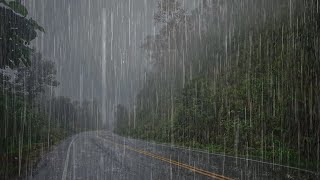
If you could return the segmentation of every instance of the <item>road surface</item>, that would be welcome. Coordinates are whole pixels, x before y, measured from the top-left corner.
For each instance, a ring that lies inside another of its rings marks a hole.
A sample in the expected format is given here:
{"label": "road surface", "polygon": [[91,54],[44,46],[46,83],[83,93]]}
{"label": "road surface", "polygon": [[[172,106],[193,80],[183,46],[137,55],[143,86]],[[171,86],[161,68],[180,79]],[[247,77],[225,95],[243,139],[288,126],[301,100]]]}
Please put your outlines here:
{"label": "road surface", "polygon": [[93,179],[114,179],[116,180],[121,179],[125,180],[130,179],[144,180],[177,179],[227,179],[225,180],[234,179],[318,179],[316,175],[310,172],[262,162],[232,157],[216,154],[212,154],[195,150],[151,143],[144,141],[126,138],[104,131],[97,131],[78,134],[66,140],[57,146],[41,160],[31,176],[26,179],[52,180]]}

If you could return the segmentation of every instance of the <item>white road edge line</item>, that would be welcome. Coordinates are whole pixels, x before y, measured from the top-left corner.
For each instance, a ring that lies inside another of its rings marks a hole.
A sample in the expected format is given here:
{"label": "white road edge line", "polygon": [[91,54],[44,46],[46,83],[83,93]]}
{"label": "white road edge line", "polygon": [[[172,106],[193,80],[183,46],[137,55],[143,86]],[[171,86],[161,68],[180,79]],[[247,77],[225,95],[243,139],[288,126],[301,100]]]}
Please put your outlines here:
{"label": "white road edge line", "polygon": [[198,149],[192,148],[182,147],[184,146],[171,145],[160,143],[153,142],[137,139],[135,139],[131,137],[124,137],[113,133],[113,135],[115,135],[119,137],[129,139],[127,140],[132,140],[133,142],[138,141],[144,143],[148,145],[149,144],[157,146],[161,146],[171,148],[178,149],[195,152],[208,154],[211,155],[225,157],[231,158],[248,161],[264,164],[276,166],[294,170],[298,170],[298,171],[310,173],[315,175],[318,176],[320,175],[318,172],[312,171],[305,169],[284,165],[258,160],[243,157],[239,157],[228,155],[217,153],[210,153],[206,151]]}
{"label": "white road edge line", "polygon": [[66,160],[65,160],[63,173],[62,176],[62,180],[66,180],[67,172],[69,161],[70,150],[72,145],[77,138],[77,137],[78,136],[74,137],[72,141],[70,142],[67,152]]}
{"label": "white road edge line", "polygon": [[317,175],[317,172],[312,171],[295,167],[284,165],[279,164],[275,163],[267,162],[259,160],[251,159],[249,158],[239,157],[227,155],[216,153],[209,153],[203,150],[196,149],[192,148],[187,148],[179,146],[172,146],[163,144],[149,143],[151,144],[158,145],[166,147],[168,147],[185,150],[194,152],[205,153],[211,155],[226,157],[231,158],[248,161],[264,164],[276,166],[291,169],[301,171],[314,174]]}

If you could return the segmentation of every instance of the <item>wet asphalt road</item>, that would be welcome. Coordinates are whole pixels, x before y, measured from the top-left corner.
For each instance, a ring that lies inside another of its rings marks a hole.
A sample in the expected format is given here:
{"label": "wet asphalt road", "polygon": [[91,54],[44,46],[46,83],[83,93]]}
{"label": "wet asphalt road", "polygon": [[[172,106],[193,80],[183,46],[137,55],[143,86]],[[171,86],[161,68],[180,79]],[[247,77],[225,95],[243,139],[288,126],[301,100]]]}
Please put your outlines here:
{"label": "wet asphalt road", "polygon": [[148,179],[174,179],[236,179],[317,179],[318,177],[312,173],[266,163],[214,154],[176,147],[164,145],[158,145],[139,140],[131,139],[122,137],[109,132],[100,131],[96,132],[82,133],[69,138],[56,147],[41,160],[32,174],[27,179],[51,180],[94,179],[101,180],[108,179],[122,180],[133,179],[141,180]]}

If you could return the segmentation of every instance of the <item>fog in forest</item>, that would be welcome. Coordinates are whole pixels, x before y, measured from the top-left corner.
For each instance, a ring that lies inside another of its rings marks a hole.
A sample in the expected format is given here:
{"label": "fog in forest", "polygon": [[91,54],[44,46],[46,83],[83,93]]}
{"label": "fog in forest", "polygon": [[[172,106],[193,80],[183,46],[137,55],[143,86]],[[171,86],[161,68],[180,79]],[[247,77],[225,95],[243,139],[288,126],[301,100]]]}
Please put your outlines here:
{"label": "fog in forest", "polygon": [[[320,151],[320,23],[319,0],[241,0],[237,1],[209,0],[0,0],[0,146],[0,179],[12,179],[26,177],[32,179],[70,179],[74,178],[93,179],[175,179],[319,179]],[[180,171],[179,167],[189,172]]]}

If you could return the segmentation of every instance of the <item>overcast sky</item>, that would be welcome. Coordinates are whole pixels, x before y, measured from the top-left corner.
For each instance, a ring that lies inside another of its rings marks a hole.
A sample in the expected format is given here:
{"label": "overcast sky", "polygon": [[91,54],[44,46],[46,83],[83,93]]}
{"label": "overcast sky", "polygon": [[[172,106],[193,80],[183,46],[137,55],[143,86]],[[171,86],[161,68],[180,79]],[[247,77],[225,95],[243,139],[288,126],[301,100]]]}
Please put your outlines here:
{"label": "overcast sky", "polygon": [[[58,73],[57,77],[61,85],[55,91],[56,95],[61,96],[66,96],[76,100],[95,99],[100,102],[105,99],[110,109],[115,104],[121,103],[125,104],[132,103],[134,98],[142,84],[147,64],[143,51],[140,47],[144,39],[147,35],[154,34],[157,30],[154,25],[153,19],[153,15],[156,8],[157,0],[29,0],[23,1],[29,11],[29,16],[39,22],[47,32],[40,35],[33,43],[37,50],[42,53],[45,58],[50,59],[56,62]],[[107,63],[106,70],[106,88],[102,88],[102,69],[101,65],[102,53],[102,33],[106,33],[106,59]],[[106,19],[107,23],[106,32],[102,32],[102,13],[104,7],[106,10]],[[189,10],[196,6],[195,1],[189,0],[186,6]],[[106,97],[103,97],[104,90]]]}

